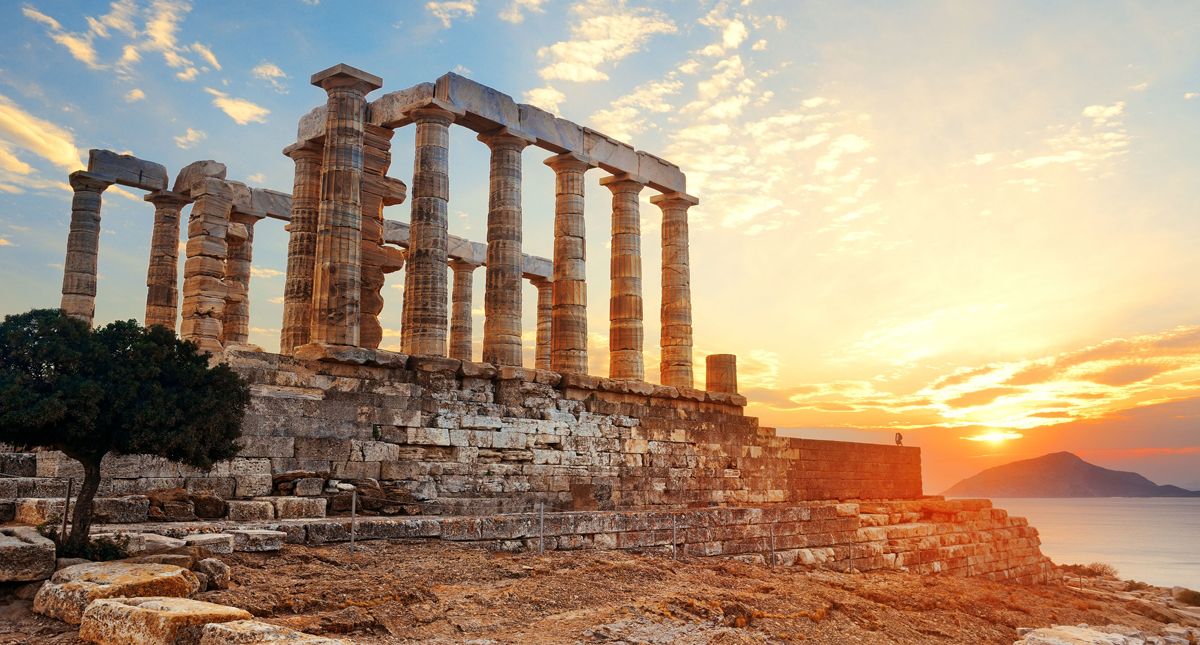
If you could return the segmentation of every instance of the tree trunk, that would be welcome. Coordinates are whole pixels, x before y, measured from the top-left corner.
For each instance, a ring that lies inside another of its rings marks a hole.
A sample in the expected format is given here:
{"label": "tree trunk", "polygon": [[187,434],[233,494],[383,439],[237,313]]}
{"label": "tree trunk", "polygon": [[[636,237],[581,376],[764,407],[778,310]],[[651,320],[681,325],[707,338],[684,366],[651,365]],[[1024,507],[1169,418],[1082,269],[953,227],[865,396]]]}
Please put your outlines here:
{"label": "tree trunk", "polygon": [[72,524],[70,533],[62,547],[63,553],[66,557],[77,557],[82,555],[88,542],[88,538],[92,519],[93,501],[99,487],[101,476],[101,456],[93,459],[80,460],[84,467],[85,475],[75,503],[72,515]]}

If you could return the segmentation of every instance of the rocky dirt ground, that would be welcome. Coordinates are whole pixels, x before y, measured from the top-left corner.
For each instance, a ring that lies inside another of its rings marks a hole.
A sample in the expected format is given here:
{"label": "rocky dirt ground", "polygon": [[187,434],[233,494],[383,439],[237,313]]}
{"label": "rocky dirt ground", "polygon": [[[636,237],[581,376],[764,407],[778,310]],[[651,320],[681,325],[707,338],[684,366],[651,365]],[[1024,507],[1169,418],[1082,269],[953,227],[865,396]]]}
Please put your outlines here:
{"label": "rocky dirt ground", "polygon": [[[1061,624],[1122,625],[1156,634],[1167,622],[1200,623],[1199,619],[1166,607],[1167,590],[1152,588],[1130,593],[1117,581],[1089,582],[1086,591],[1062,586],[1025,587],[950,577],[928,577],[899,573],[845,574],[799,567],[777,568],[716,559],[673,561],[669,556],[593,551],[550,552],[544,555],[496,553],[451,544],[366,542],[352,555],[347,544],[315,548],[290,545],[276,554],[239,553],[221,557],[233,567],[233,588],[199,594],[198,599],[244,608],[262,619],[317,634],[337,636],[359,643],[789,643],[1013,643],[1019,628]],[[29,602],[0,598],[0,643],[61,644],[81,642],[67,625],[29,613]]]}

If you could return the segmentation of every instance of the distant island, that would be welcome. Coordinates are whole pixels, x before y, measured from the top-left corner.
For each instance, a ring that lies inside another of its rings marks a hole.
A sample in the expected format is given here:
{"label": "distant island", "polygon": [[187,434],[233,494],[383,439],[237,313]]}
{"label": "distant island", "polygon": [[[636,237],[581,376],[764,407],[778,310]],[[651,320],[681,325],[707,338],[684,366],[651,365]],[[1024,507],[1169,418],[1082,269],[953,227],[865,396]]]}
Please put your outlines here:
{"label": "distant island", "polygon": [[1192,491],[1171,485],[1158,485],[1138,473],[1111,470],[1087,462],[1070,452],[1059,452],[990,468],[957,483],[943,493],[947,497],[1187,497],[1200,496],[1200,491]]}

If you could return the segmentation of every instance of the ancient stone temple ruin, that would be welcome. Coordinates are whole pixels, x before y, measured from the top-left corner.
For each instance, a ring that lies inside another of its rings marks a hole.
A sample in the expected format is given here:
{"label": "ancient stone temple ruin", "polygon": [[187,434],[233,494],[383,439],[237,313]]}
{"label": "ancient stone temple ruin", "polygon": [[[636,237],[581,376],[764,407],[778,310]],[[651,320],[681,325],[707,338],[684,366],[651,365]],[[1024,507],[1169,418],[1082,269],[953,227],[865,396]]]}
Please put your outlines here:
{"label": "ancient stone temple ruin", "polygon": [[[384,85],[380,77],[340,64],[312,76],[327,100],[300,119],[297,140],[282,151],[296,163],[292,194],[256,189],[227,178],[223,164],[201,160],[182,169],[169,190],[164,166],[94,149],[87,170],[70,175],[75,190],[63,283],[62,309],[89,322],[93,315],[102,192],[113,183],[144,190],[155,209],[145,322],[174,329],[240,372],[253,387],[241,456],[206,473],[139,455],[111,458],[102,489],[112,517],[187,521],[140,524],[168,534],[221,530],[229,521],[282,531],[293,542],[320,543],[348,539],[351,497],[361,495],[358,536],[442,538],[510,548],[668,548],[699,556],[723,556],[858,569],[899,568],[1038,583],[1052,575],[1033,528],[982,501],[923,497],[919,448],[784,438],[745,415],[733,355],[707,356],[705,390],[695,389],[687,211],[699,201],[687,193],[684,173],[670,162],[457,75],[368,98]],[[280,354],[247,346],[250,268],[256,227],[264,220],[285,221],[289,239]],[[486,241],[461,240],[446,232],[451,182],[449,128],[473,129],[491,154]],[[587,309],[583,221],[590,217],[611,219],[608,376],[588,374]],[[49,451],[9,461],[26,469],[24,478],[0,480],[0,497],[16,498],[14,515],[31,521],[61,512],[62,481],[80,471],[71,460]],[[540,148],[555,176],[554,253],[548,260],[522,252],[522,156]],[[640,211],[644,191],[662,216],[660,363],[656,380],[645,369]],[[384,275],[404,271],[401,352],[381,350]],[[138,496],[164,487],[222,500],[220,516],[197,523],[198,504],[173,514]],[[390,175],[390,139],[402,127],[415,128],[415,161],[408,184]],[[473,361],[471,284],[480,267],[485,279],[482,360]],[[612,198],[611,213],[584,213],[584,174],[597,169]],[[521,313],[524,306],[537,306],[536,361],[523,366]],[[182,286],[176,272],[183,209],[189,204]],[[385,220],[382,207],[409,200],[407,222]],[[537,303],[521,302],[522,278],[537,286]]]}

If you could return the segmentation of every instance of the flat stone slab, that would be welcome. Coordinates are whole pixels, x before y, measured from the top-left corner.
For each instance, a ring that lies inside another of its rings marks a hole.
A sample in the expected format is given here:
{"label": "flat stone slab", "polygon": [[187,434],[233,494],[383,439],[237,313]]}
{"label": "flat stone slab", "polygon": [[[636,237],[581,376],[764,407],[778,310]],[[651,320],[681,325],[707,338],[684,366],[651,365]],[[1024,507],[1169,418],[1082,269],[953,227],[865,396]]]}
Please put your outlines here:
{"label": "flat stone slab", "polygon": [[153,533],[136,533],[115,532],[111,533],[99,533],[91,535],[91,539],[106,538],[126,542],[126,551],[128,556],[145,556],[163,553],[186,546],[185,540]]}
{"label": "flat stone slab", "polygon": [[311,645],[350,645],[350,641],[329,638],[311,635],[284,627],[252,620],[239,620],[230,622],[212,623],[204,626],[200,645],[209,645],[279,643]]}
{"label": "flat stone slab", "polygon": [[81,564],[58,570],[40,589],[34,599],[33,610],[37,613],[55,618],[71,624],[79,624],[86,608],[94,600],[117,597],[162,596],[187,597],[199,591],[199,579],[190,571],[177,566],[161,564],[131,564],[117,561]]}
{"label": "flat stone slab", "polygon": [[54,542],[39,534],[36,529],[29,527],[0,528],[0,582],[31,581],[46,579],[54,572],[56,565],[56,548]]}
{"label": "flat stone slab", "polygon": [[251,529],[229,530],[234,537],[234,550],[241,552],[256,552],[277,551],[281,549],[287,537],[287,533],[282,531]]}
{"label": "flat stone slab", "polygon": [[112,151],[92,148],[89,152],[88,172],[102,176],[116,183],[148,191],[163,190],[167,187],[167,171],[163,165],[140,159],[131,155],[123,155]]}
{"label": "flat stone slab", "polygon": [[170,597],[137,597],[96,600],[88,606],[82,617],[79,636],[82,640],[109,645],[196,645],[201,642],[203,630],[207,624],[249,619],[253,616],[245,610],[186,598]]}
{"label": "flat stone slab", "polygon": [[230,521],[243,522],[250,521],[271,520],[275,518],[275,505],[269,501],[255,500],[231,500],[227,502],[228,506],[227,516]]}
{"label": "flat stone slab", "polygon": [[274,508],[274,517],[281,520],[288,519],[321,518],[326,516],[326,510],[327,500],[323,498],[292,496],[278,496],[274,497],[265,497],[260,499],[272,504]]}
{"label": "flat stone slab", "polygon": [[233,552],[234,548],[234,535],[226,533],[204,533],[200,534],[189,535],[184,538],[185,545],[190,547],[193,546],[201,548],[212,554],[229,554]]}

